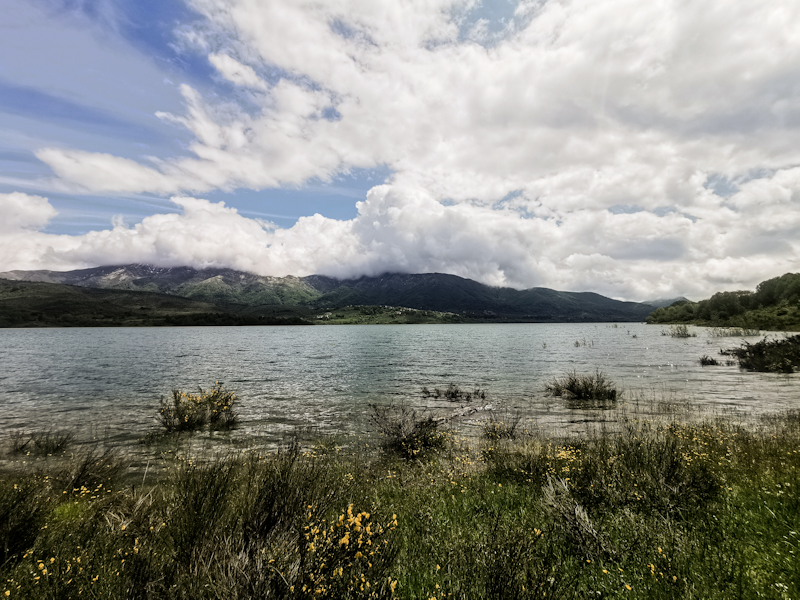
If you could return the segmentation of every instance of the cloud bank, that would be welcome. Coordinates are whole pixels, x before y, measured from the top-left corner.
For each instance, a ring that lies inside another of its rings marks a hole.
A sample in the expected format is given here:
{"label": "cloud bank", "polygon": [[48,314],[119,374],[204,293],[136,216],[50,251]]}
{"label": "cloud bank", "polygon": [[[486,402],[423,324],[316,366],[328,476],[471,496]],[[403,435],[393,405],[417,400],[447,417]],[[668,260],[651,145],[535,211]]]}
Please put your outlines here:
{"label": "cloud bank", "polygon": [[[80,148],[43,147],[35,155],[50,167],[63,190],[106,195],[149,192],[173,197],[182,213],[153,215],[130,228],[121,225],[80,236],[52,236],[38,231],[54,211],[45,199],[19,194],[0,196],[0,212],[11,215],[1,237],[4,268],[61,268],[127,262],[228,266],[271,275],[322,273],[345,277],[386,272],[447,272],[498,285],[586,290],[632,299],[681,294],[697,297],[722,289],[751,287],[764,278],[798,269],[800,230],[800,36],[800,6],[792,2],[635,2],[628,0],[522,0],[503,30],[491,34],[482,22],[470,23],[474,0],[414,0],[402,3],[365,0],[258,2],[251,0],[191,0],[191,6],[205,18],[180,34],[187,52],[202,52],[231,91],[223,100],[183,84],[184,113],[157,113],[163,122],[187,129],[194,139],[185,157],[136,160]],[[215,190],[262,189],[323,181],[358,168],[391,168],[391,179],[369,191],[350,222],[307,216],[288,229],[245,218],[232,208],[195,198]]]}

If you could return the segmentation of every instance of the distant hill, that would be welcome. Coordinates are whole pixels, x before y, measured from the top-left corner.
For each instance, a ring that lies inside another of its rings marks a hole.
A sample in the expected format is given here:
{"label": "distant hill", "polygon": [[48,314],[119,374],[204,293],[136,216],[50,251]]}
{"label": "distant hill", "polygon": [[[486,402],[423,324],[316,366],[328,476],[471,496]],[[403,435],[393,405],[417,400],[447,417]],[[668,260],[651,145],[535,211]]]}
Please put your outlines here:
{"label": "distant hill", "polygon": [[688,302],[688,299],[682,296],[679,297],[662,299],[658,299],[646,301],[642,302],[642,304],[646,304],[655,308],[667,307],[677,302]]}
{"label": "distant hill", "polygon": [[265,277],[228,269],[196,269],[189,267],[162,268],[139,264],[102,267],[64,272],[50,271],[13,271],[0,274],[0,278],[18,281],[58,283],[90,288],[153,292],[213,303],[218,305],[281,306],[328,311],[349,306],[390,306],[463,315],[471,320],[553,322],[643,321],[652,310],[651,305],[618,301],[593,293],[560,292],[545,288],[519,290],[487,286],[472,280],[445,274],[390,274],[346,280],[317,275],[305,277]]}
{"label": "distant hill", "polygon": [[560,292],[545,288],[534,288],[523,290],[487,286],[471,280],[452,275],[435,273],[431,274],[389,274],[377,277],[366,277],[350,280],[341,280],[315,275],[303,279],[322,293],[315,301],[315,305],[335,308],[347,305],[388,305],[464,314],[476,319],[497,320],[516,320],[542,322],[642,321],[653,308],[648,305],[614,300],[594,293]]}
{"label": "distant hill", "polygon": [[310,323],[293,314],[244,314],[213,304],[180,297],[148,292],[89,288],[54,283],[0,280],[0,327],[87,326],[149,326],[172,325],[248,325],[299,324]]}
{"label": "distant hill", "polygon": [[189,267],[164,268],[140,264],[119,266],[108,266],[62,272],[45,270],[27,271],[13,271],[0,273],[0,278],[19,281],[32,281],[64,284],[83,287],[161,293],[210,302],[253,305],[264,304],[302,304],[319,297],[319,292],[296,277],[265,277],[230,269],[214,268],[199,270]]}
{"label": "distant hill", "polygon": [[647,322],[655,324],[671,324],[682,323],[721,327],[739,327],[755,329],[792,331],[800,329],[800,274],[788,273],[782,276],[767,280],[759,284],[755,291],[719,292],[708,299],[697,302],[679,301],[670,306],[657,309],[647,317]]}

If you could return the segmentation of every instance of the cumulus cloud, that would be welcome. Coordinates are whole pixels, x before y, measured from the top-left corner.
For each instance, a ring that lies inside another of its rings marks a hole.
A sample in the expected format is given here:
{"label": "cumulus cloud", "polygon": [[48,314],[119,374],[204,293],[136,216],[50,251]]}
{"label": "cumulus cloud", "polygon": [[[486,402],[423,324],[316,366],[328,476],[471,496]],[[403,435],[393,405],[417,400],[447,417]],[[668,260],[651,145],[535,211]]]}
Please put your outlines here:
{"label": "cumulus cloud", "polygon": [[22,193],[17,192],[8,194],[0,194],[0,233],[10,233],[41,229],[57,214],[46,198]]}
{"label": "cumulus cloud", "polygon": [[[164,266],[229,267],[266,275],[304,275],[322,273],[345,278],[387,272],[447,272],[493,284],[520,287],[545,286],[560,289],[591,290],[617,297],[643,299],[680,291],[693,296],[707,295],[709,286],[737,289],[751,286],[775,271],[775,255],[796,253],[800,222],[786,223],[760,238],[745,234],[750,222],[729,222],[726,232],[674,212],[659,217],[646,211],[616,214],[604,210],[572,212],[562,218],[528,218],[512,207],[500,208],[469,203],[445,206],[427,193],[384,185],[371,189],[354,220],[341,221],[316,215],[302,218],[291,228],[281,229],[268,222],[247,218],[231,207],[192,197],[172,197],[179,212],[149,216],[130,228],[117,219],[110,229],[74,236],[46,234],[31,229],[45,224],[55,213],[45,198],[15,194],[0,196],[0,210],[17,218],[15,226],[7,226],[0,236],[1,269],[71,269],[103,264],[148,263]],[[731,248],[745,238],[754,246],[746,252],[733,252]],[[697,252],[701,243],[713,250]]]}
{"label": "cumulus cloud", "polygon": [[[477,3],[465,0],[416,0],[402,3],[365,0],[258,2],[251,0],[191,0],[205,22],[181,35],[203,51],[223,78],[250,92],[244,105],[220,101],[184,84],[185,113],[158,115],[185,128],[195,136],[188,157],[142,161],[72,149],[46,148],[37,153],[65,186],[94,193],[201,194],[215,189],[266,188],[299,184],[313,178],[325,181],[348,170],[386,165],[394,172],[389,182],[370,191],[352,222],[308,216],[286,230],[265,228],[218,204],[177,198],[182,215],[153,215],[130,229],[118,228],[77,238],[60,250],[67,261],[89,263],[107,259],[222,264],[272,274],[323,272],[345,276],[393,271],[445,271],[495,284],[595,290],[630,299],[681,293],[700,297],[720,288],[750,287],[763,278],[798,268],[800,147],[795,143],[800,125],[800,37],[800,6],[791,2],[684,3],[611,0],[520,1],[512,22],[492,37],[481,20],[464,31],[460,24]],[[737,183],[738,192],[720,197],[707,187],[710,176]],[[203,246],[191,242],[203,226],[215,232]],[[272,83],[258,76],[267,69],[283,74]]]}

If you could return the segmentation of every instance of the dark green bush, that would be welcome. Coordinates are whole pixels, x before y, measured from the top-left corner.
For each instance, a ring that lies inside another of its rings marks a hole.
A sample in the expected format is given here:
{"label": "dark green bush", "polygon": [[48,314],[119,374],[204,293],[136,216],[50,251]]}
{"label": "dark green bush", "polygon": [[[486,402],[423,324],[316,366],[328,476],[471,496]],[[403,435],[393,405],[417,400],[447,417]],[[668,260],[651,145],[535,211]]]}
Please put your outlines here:
{"label": "dark green bush", "polygon": [[736,357],[741,368],[753,371],[784,373],[791,373],[800,368],[800,334],[784,338],[771,340],[766,338],[753,344],[745,342],[742,347],[721,351],[723,355]]}
{"label": "dark green bush", "polygon": [[553,378],[545,387],[545,391],[555,396],[562,397],[574,403],[576,407],[595,408],[604,408],[614,403],[617,399],[619,394],[614,383],[608,380],[601,371],[597,370],[592,374],[579,374],[574,371],[566,373],[562,378]]}

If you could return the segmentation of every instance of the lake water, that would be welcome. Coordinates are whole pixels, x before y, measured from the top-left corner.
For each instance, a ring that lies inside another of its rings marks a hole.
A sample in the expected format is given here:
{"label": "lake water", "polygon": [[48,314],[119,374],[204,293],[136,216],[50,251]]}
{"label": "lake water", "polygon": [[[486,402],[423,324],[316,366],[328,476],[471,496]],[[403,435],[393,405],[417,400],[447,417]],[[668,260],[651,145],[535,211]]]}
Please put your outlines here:
{"label": "lake water", "polygon": [[554,429],[607,418],[605,411],[570,410],[561,399],[545,396],[544,383],[568,370],[590,373],[598,368],[625,390],[626,404],[676,402],[715,412],[768,412],[800,407],[800,377],[742,372],[735,366],[700,367],[701,355],[717,356],[720,348],[740,345],[741,338],[713,338],[707,329],[697,328],[698,337],[677,339],[662,335],[660,326],[599,324],[374,325],[370,326],[0,329],[1,431],[56,429],[98,433],[120,443],[132,443],[154,427],[159,400],[174,388],[190,390],[220,381],[239,395],[242,425],[233,436],[271,441],[297,426],[313,426],[324,432],[359,432],[365,430],[368,403],[406,403],[444,415],[458,407],[446,401],[421,398],[422,386],[445,388],[450,382],[471,390],[474,385],[487,391],[487,400],[498,410],[519,412],[539,425]]}

